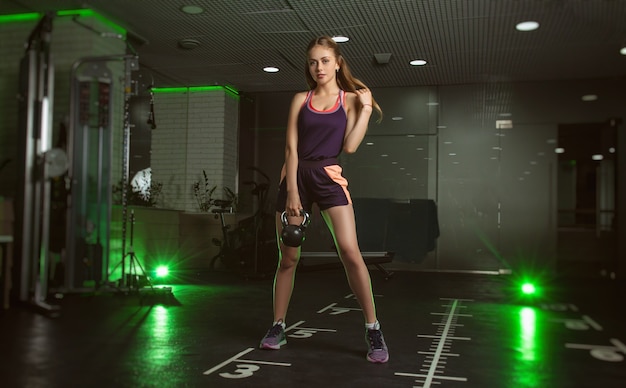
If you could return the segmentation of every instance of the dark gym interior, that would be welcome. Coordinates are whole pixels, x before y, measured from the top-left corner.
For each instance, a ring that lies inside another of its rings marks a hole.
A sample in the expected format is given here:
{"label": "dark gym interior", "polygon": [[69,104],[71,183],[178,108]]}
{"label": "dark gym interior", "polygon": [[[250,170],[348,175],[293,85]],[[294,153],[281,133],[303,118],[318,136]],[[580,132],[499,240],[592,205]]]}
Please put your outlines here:
{"label": "dark gym interior", "polygon": [[[619,0],[369,0],[365,1],[251,0],[142,1],[4,0],[0,4],[0,338],[2,387],[508,387],[622,387],[626,381],[626,333],[623,310],[626,294],[626,232],[625,177],[626,2]],[[363,318],[319,209],[314,208],[307,225],[286,325],[287,345],[276,351],[260,350],[259,343],[272,319],[272,285],[278,257],[274,207],[284,153],[288,109],[294,93],[308,89],[304,77],[306,43],[319,34],[348,40],[339,44],[353,73],[367,85],[384,111],[381,121],[372,120],[357,153],[339,157],[353,202],[360,248],[370,273],[377,312],[391,354],[388,364],[367,363]]]}

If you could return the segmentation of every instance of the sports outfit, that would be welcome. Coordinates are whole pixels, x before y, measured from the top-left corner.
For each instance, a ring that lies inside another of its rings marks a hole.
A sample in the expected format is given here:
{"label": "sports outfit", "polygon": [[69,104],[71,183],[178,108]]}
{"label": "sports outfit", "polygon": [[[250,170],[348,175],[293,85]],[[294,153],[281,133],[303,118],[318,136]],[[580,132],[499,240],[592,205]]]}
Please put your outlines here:
{"label": "sports outfit", "polygon": [[[347,189],[348,182],[342,175],[342,169],[337,159],[342,150],[347,121],[347,117],[344,106],[345,92],[341,89],[336,102],[332,108],[322,111],[317,110],[312,106],[311,99],[313,91],[309,91],[298,115],[297,121],[298,129],[298,152],[299,158],[297,176],[298,189],[303,209],[310,214],[313,202],[317,204],[321,211],[331,207],[352,204],[350,195]],[[286,177],[286,169],[283,165],[276,205],[276,212],[284,212],[287,196]]]}

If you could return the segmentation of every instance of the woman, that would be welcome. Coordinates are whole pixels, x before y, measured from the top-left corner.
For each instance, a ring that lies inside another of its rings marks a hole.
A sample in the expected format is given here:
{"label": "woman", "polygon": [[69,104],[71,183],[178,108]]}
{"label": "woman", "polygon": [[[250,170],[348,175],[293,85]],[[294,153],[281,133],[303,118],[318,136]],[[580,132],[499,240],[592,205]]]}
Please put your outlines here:
{"label": "woman", "polygon": [[[342,170],[338,163],[337,158],[341,152],[354,153],[364,138],[373,108],[382,114],[369,89],[360,81],[352,76],[345,58],[341,54],[337,43],[327,36],[322,36],[311,41],[307,49],[307,63],[305,72],[310,91],[297,93],[292,100],[287,126],[285,160],[281,173],[281,179],[276,207],[276,235],[280,236],[282,229],[281,214],[285,211],[290,224],[301,224],[302,218],[301,211],[311,212],[313,202],[317,204],[332,235],[350,286],[364,313],[368,349],[366,358],[371,362],[384,363],[388,361],[389,355],[377,318],[369,273],[358,246],[354,213],[346,179],[341,174]],[[278,349],[286,343],[285,330],[285,319],[293,288],[295,272],[300,255],[300,248],[287,246],[279,240],[279,262],[274,281],[274,324],[260,343],[261,349]]]}

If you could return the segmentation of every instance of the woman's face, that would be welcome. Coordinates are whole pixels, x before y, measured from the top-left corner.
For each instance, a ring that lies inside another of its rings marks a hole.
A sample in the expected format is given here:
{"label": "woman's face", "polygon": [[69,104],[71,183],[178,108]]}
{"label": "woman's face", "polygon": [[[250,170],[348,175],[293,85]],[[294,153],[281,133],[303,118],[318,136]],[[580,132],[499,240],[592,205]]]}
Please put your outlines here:
{"label": "woman's face", "polygon": [[316,45],[309,52],[309,71],[312,77],[319,85],[329,83],[327,82],[335,80],[336,72],[339,68],[334,52],[332,50],[322,46]]}

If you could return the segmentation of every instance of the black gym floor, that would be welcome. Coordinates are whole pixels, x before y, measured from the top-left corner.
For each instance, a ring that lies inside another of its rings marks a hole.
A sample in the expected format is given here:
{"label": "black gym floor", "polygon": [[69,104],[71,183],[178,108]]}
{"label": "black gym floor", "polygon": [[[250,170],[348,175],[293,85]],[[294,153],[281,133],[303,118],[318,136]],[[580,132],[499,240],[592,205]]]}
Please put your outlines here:
{"label": "black gym floor", "polygon": [[387,281],[379,270],[371,270],[379,318],[390,350],[390,361],[380,366],[366,362],[363,319],[341,270],[299,271],[288,317],[288,344],[279,351],[258,350],[258,344],[271,323],[271,278],[248,279],[226,273],[192,271],[177,275],[169,291],[146,289],[140,292],[107,291],[66,295],[54,302],[60,307],[58,316],[50,317],[23,306],[14,306],[0,315],[1,387],[514,387],[624,387],[626,383],[626,330],[624,309],[625,285],[610,279],[545,279],[547,287],[541,296],[531,299],[521,297],[514,287],[514,276],[417,272],[397,272]]}

